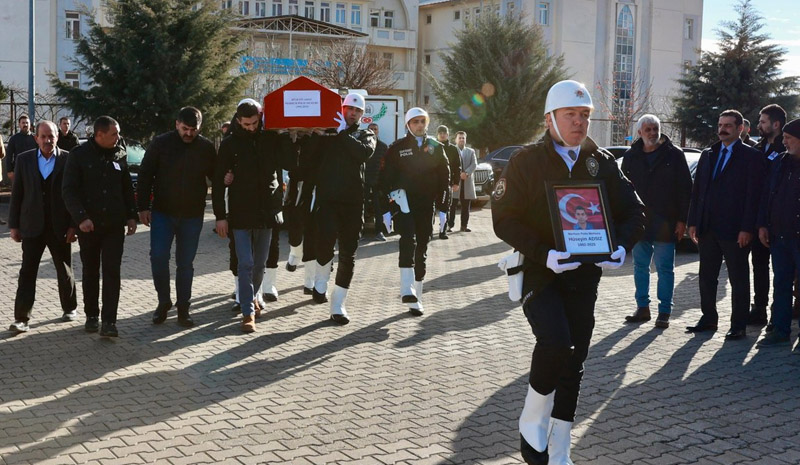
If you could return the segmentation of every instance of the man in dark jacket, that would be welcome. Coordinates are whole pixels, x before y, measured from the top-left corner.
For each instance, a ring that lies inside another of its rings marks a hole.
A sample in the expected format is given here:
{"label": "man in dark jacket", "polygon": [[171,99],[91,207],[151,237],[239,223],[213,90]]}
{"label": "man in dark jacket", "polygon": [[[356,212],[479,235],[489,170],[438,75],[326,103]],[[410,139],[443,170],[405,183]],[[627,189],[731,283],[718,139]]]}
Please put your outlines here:
{"label": "man in dark jacket", "polygon": [[193,261],[197,251],[202,226],[208,188],[206,180],[212,178],[216,152],[212,142],[199,134],[202,123],[202,113],[194,107],[184,107],[179,111],[175,124],[175,130],[157,136],[150,144],[141,163],[137,185],[137,200],[140,222],[150,228],[150,256],[153,279],[158,298],[158,304],[152,318],[153,323],[160,324],[166,320],[168,311],[173,305],[170,295],[170,273],[169,264],[173,239],[176,244],[176,287],[178,322],[181,326],[191,327],[193,322],[189,315],[193,276]]}
{"label": "man in dark jacket", "polygon": [[[554,84],[546,95],[545,118],[548,130],[542,140],[519,150],[510,160],[497,183],[493,196],[492,214],[495,234],[525,256],[522,292],[522,307],[536,338],[525,404],[520,419],[521,453],[527,464],[570,464],[570,434],[594,323],[594,308],[603,268],[617,269],[624,263],[626,251],[636,243],[644,229],[643,206],[629,181],[623,176],[611,155],[601,149],[587,136],[593,104],[587,88],[579,82],[568,80]],[[617,244],[609,259],[600,263],[560,262],[571,257],[569,252],[556,250],[556,242],[549,207],[546,181],[571,181],[605,184],[609,204],[605,212],[613,222]]]}
{"label": "man in dark jacket", "polygon": [[69,152],[75,147],[79,145],[79,139],[77,135],[70,130],[71,122],[68,117],[60,117],[59,122],[58,147],[63,150]]}
{"label": "man in dark jacket", "polygon": [[[282,197],[278,175],[279,169],[293,169],[293,151],[288,137],[282,137],[273,131],[262,131],[259,108],[251,100],[238,104],[236,115],[237,125],[230,125],[229,134],[220,145],[213,176],[212,199],[217,233],[224,239],[230,233],[234,235],[240,303],[242,312],[242,331],[249,333],[256,331],[255,319],[260,313],[255,310],[254,299],[261,286],[271,238],[271,228],[279,225]],[[227,209],[225,199],[226,175],[231,173],[233,180],[228,187]]]}
{"label": "man in dark jacket", "polygon": [[[74,223],[78,225],[78,234],[83,271],[82,287],[86,318],[85,331],[92,332],[100,331],[101,336],[116,337],[118,333],[116,326],[121,279],[120,274],[126,225],[128,235],[135,234],[137,213],[133,189],[124,149],[118,145],[120,128],[116,120],[108,116],[101,116],[95,121],[93,138],[77,147],[69,155],[65,169],[63,184],[63,198]],[[102,314],[98,305],[101,262],[103,278],[102,303]],[[102,329],[99,328],[99,315],[102,315]]]}
{"label": "man in dark jacket", "polygon": [[7,155],[4,159],[6,166],[6,172],[9,178],[13,183],[16,158],[18,155],[27,151],[37,149],[38,147],[36,139],[31,131],[31,122],[28,116],[24,114],[18,118],[19,132],[11,136],[8,141]]}
{"label": "man in dark jacket", "polygon": [[689,236],[699,246],[699,282],[702,316],[696,325],[687,327],[688,332],[716,331],[718,325],[717,300],[718,279],[723,258],[725,260],[732,289],[731,300],[732,309],[730,329],[724,338],[728,340],[745,339],[750,295],[750,287],[748,257],[752,240],[756,231],[756,223],[764,174],[764,157],[756,150],[744,144],[739,137],[743,127],[743,118],[740,112],[732,109],[721,112],[718,123],[718,134],[720,141],[704,151],[699,160],[692,192],[688,221]]}
{"label": "man in dark jacket", "polygon": [[[771,251],[774,274],[774,300],[772,308],[772,316],[773,330],[757,343],[759,347],[782,346],[790,344],[792,312],[792,287],[797,272],[800,267],[800,219],[796,213],[800,207],[800,120],[795,119],[783,127],[783,140],[787,150],[772,160],[770,167],[771,172],[763,192],[758,224],[759,228],[759,241]],[[800,354],[800,343],[794,348],[794,353]]]}
{"label": "man in dark jacket", "polygon": [[[770,250],[758,240],[753,240],[752,245],[753,286],[754,290],[753,301],[748,319],[748,324],[760,326],[767,324],[767,309],[769,305],[770,276]],[[758,126],[761,138],[754,148],[763,154],[766,160],[765,174],[769,175],[771,162],[785,151],[782,129],[786,122],[786,113],[783,108],[775,104],[766,105],[760,112]]]}
{"label": "man in dark jacket", "polygon": [[342,105],[342,112],[338,116],[339,126],[335,135],[312,135],[315,146],[312,156],[318,160],[319,166],[316,179],[316,199],[314,207],[316,211],[317,235],[315,247],[317,265],[313,295],[315,303],[323,303],[327,301],[326,293],[330,276],[335,244],[338,239],[339,255],[335,286],[330,299],[330,319],[337,324],[346,324],[350,321],[345,306],[345,301],[353,275],[355,258],[360,233],[363,226],[363,194],[364,190],[363,169],[364,163],[374,154],[376,137],[370,130],[360,130],[359,125],[365,106],[364,96],[352,93],[346,96]]}
{"label": "man in dark jacket", "polygon": [[[386,241],[386,237],[389,233],[387,221],[386,195],[382,193],[378,187],[378,182],[380,170],[384,163],[384,157],[388,148],[386,144],[379,139],[379,126],[375,123],[370,123],[367,128],[375,135],[376,141],[375,153],[369,158],[365,164],[365,194],[364,199],[366,212],[368,204],[372,204],[373,214],[376,234],[375,238],[379,241]],[[391,220],[391,215],[388,213],[388,224]]]}
{"label": "man in dark jacket", "polygon": [[400,233],[399,250],[399,262],[401,282],[401,301],[408,305],[411,315],[422,316],[424,311],[422,304],[423,280],[426,274],[427,247],[431,236],[434,207],[438,202],[442,202],[450,185],[449,163],[440,143],[427,135],[427,129],[430,121],[428,113],[423,108],[413,107],[406,112],[405,121],[408,132],[406,136],[394,142],[389,148],[385,157],[385,164],[380,176],[379,184],[383,192],[390,193],[396,213],[394,217],[396,230]]}
{"label": "man in dark jacket", "polygon": [[71,244],[75,239],[75,229],[64,203],[61,190],[67,153],[57,148],[57,129],[52,121],[40,121],[37,125],[36,132],[39,149],[25,152],[19,155],[16,162],[16,180],[13,186],[9,216],[10,237],[17,242],[22,242],[22,263],[14,305],[15,321],[10,330],[21,332],[27,331],[35,296],[37,275],[43,251],[46,247],[50,252],[56,272],[60,302],[63,312],[62,321],[72,321],[76,316],[76,286],[71,264]]}
{"label": "man in dark jacket", "polygon": [[657,295],[659,301],[656,327],[667,328],[673,304],[675,247],[677,242],[682,239],[686,229],[686,223],[692,186],[691,174],[682,150],[674,146],[668,137],[660,133],[660,121],[655,115],[646,114],[639,119],[636,126],[639,138],[623,156],[622,171],[633,184],[637,193],[645,205],[646,227],[644,236],[633,248],[635,295],[637,310],[625,318],[628,323],[650,321],[650,263],[654,261],[658,276]]}
{"label": "man in dark jacket", "polygon": [[449,239],[446,233],[449,225],[453,220],[447,216],[450,212],[451,204],[455,202],[452,195],[457,194],[461,178],[462,166],[460,154],[456,146],[451,144],[449,140],[449,129],[445,125],[440,125],[437,129],[437,140],[442,146],[444,152],[448,160],[450,173],[450,185],[447,190],[445,198],[441,201],[437,203],[436,208],[438,212],[439,222],[439,239]]}

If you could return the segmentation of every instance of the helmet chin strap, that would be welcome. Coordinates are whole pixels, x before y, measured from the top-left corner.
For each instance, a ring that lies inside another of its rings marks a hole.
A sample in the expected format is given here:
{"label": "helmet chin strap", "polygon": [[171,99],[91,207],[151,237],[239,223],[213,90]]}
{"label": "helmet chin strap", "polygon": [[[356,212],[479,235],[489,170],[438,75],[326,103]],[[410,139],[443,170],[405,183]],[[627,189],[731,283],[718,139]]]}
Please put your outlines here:
{"label": "helmet chin strap", "polygon": [[561,145],[566,147],[567,145],[562,136],[559,130],[555,115],[555,110],[553,110],[548,114],[550,114],[553,128],[555,131],[557,138],[559,138],[555,141]]}

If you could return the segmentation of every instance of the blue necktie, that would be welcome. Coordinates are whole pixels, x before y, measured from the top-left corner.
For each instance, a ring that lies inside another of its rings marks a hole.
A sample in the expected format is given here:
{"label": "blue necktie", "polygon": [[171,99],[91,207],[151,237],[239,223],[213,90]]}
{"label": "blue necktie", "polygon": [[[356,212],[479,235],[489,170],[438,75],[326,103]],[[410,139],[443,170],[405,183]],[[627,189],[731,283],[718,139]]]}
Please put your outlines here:
{"label": "blue necktie", "polygon": [[569,150],[568,153],[568,155],[570,159],[573,163],[577,161],[578,155],[575,151],[571,150]]}
{"label": "blue necktie", "polygon": [[728,150],[725,146],[720,154],[720,155],[717,161],[717,164],[714,171],[712,180],[716,178],[722,171],[728,154]]}

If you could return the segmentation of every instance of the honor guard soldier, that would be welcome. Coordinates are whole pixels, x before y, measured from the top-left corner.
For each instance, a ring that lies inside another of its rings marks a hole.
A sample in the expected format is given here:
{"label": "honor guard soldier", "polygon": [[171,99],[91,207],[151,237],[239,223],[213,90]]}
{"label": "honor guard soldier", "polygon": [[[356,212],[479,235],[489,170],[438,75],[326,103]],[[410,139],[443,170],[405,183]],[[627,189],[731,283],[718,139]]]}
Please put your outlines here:
{"label": "honor guard soldier", "polygon": [[[511,159],[497,183],[493,196],[492,214],[495,234],[524,255],[524,270],[522,307],[536,338],[532,359],[527,396],[520,420],[521,452],[527,464],[570,464],[570,432],[574,419],[583,370],[594,325],[594,310],[602,268],[617,269],[623,264],[626,254],[644,231],[643,206],[630,183],[621,173],[612,156],[600,148],[587,136],[593,104],[588,89],[579,82],[568,80],[554,84],[548,92],[544,108],[547,131],[539,142],[522,148]],[[609,260],[597,264],[559,261],[570,258],[570,253],[557,250],[545,187],[545,181],[561,181],[570,179],[604,184],[610,204],[607,213],[613,224],[617,245]]]}

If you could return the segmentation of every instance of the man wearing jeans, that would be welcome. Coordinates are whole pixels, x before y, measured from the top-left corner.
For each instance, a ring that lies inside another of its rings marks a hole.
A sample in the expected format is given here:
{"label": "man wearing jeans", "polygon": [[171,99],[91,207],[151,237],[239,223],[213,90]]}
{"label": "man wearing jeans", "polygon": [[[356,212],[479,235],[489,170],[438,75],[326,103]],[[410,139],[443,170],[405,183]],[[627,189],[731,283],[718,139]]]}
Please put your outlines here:
{"label": "man wearing jeans", "polygon": [[189,315],[194,260],[202,227],[208,187],[206,181],[212,177],[216,152],[212,142],[198,134],[202,123],[201,111],[193,107],[184,107],[179,111],[175,124],[175,130],[160,135],[153,139],[142,160],[137,185],[137,201],[140,222],[151,228],[150,239],[150,251],[151,267],[155,288],[158,295],[158,304],[152,318],[153,324],[162,324],[173,304],[170,294],[170,275],[169,264],[172,242],[176,241],[176,288],[178,323],[185,327],[191,327],[193,322]]}
{"label": "man wearing jeans", "polygon": [[657,296],[659,300],[658,316],[654,326],[667,329],[673,304],[675,248],[677,241],[681,240],[685,232],[692,185],[691,175],[683,151],[674,146],[666,135],[660,134],[660,121],[655,115],[647,114],[639,119],[636,126],[639,138],[623,156],[622,171],[632,182],[637,193],[644,203],[647,222],[644,236],[633,248],[635,294],[637,307],[634,314],[624,317],[629,324],[650,321],[650,263],[654,261],[658,277]]}
{"label": "man wearing jeans", "polygon": [[[757,343],[759,347],[788,346],[790,342],[792,303],[792,288],[795,276],[800,268],[800,219],[796,213],[800,202],[800,120],[796,119],[785,125],[783,129],[783,142],[787,150],[774,158],[770,165],[770,175],[764,188],[758,222],[759,228],[759,241],[771,251],[774,276],[774,287],[772,315],[773,330]],[[800,354],[800,344],[794,350],[794,354]]]}

